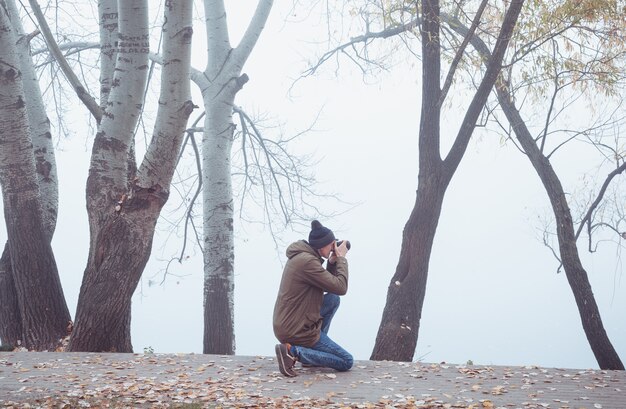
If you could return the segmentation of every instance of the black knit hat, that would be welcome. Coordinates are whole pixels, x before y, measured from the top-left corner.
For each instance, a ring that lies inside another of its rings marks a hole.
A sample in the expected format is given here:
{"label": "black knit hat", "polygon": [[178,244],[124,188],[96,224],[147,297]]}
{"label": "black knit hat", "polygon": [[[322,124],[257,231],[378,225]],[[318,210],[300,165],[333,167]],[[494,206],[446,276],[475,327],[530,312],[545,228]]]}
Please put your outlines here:
{"label": "black knit hat", "polygon": [[315,250],[320,249],[334,241],[335,241],[335,237],[333,233],[329,228],[325,227],[317,220],[313,220],[311,224],[311,231],[309,234],[309,238],[308,242]]}

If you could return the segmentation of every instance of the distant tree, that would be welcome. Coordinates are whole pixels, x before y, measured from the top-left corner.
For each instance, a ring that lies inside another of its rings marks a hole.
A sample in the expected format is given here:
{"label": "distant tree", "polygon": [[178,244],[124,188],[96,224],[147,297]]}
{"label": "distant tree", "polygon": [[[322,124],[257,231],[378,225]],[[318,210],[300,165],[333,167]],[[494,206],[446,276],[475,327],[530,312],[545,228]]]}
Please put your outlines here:
{"label": "distant tree", "polygon": [[70,317],[61,286],[56,264],[50,243],[55,229],[58,206],[58,188],[55,160],[49,121],[44,106],[30,53],[30,41],[32,37],[24,33],[14,0],[0,1],[0,77],[1,88],[0,97],[0,181],[2,189],[8,240],[0,261],[0,337],[4,343],[36,350],[55,349],[59,344],[60,339],[66,336],[70,327]]}

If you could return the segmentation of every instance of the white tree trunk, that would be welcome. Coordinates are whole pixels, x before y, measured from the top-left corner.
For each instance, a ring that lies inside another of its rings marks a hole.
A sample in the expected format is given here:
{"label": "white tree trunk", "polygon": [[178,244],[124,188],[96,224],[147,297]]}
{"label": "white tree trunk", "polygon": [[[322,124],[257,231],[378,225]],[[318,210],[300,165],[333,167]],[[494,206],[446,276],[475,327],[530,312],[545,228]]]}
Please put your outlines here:
{"label": "white tree trunk", "polygon": [[168,191],[171,182],[182,142],[184,128],[194,107],[191,100],[190,85],[190,79],[191,41],[193,32],[191,21],[193,0],[183,0],[172,6],[174,9],[163,29],[164,38],[161,86],[157,116],[153,136],[147,152],[137,174],[137,185],[143,187],[157,187]]}
{"label": "white tree trunk", "polygon": [[[148,0],[131,0],[119,4],[117,15],[106,19],[101,14],[100,19],[102,42],[106,45],[101,48],[103,69],[100,77],[110,78],[108,59],[112,51],[106,44],[112,40],[104,25],[114,26],[110,19],[117,18],[118,40],[114,51],[115,63],[108,98],[101,98],[101,103],[105,101],[102,118],[93,144],[89,174],[86,187],[87,207],[90,231],[90,250],[78,300],[74,329],[69,346],[70,351],[110,351],[127,352],[132,351],[130,336],[130,297],[133,291],[129,271],[140,267],[151,244],[129,226],[130,220],[119,211],[128,195],[128,156],[141,110],[147,75],[149,46],[145,45],[149,40]],[[123,267],[118,261],[124,250],[134,253]],[[100,4],[99,12],[112,9],[109,1]],[[130,241],[135,241],[132,250],[125,249]],[[106,95],[106,86],[101,86]]]}
{"label": "white tree trunk", "polygon": [[264,26],[272,6],[272,0],[259,0],[256,11],[239,45],[234,49],[230,46],[224,0],[205,0],[206,30],[208,49],[208,62],[203,77],[193,77],[201,89],[206,114],[203,143],[203,208],[204,246],[204,353],[221,354],[235,354],[234,321],[234,241],[233,218],[234,211],[231,175],[231,154],[234,131],[232,112],[235,96],[248,79],[246,75],[241,75],[242,69]]}
{"label": "white tree trunk", "polygon": [[[114,208],[117,201],[121,200],[127,190],[128,182],[127,162],[128,152],[141,111],[148,70],[149,36],[148,0],[131,0],[120,3],[118,14],[118,41],[116,49],[117,60],[110,93],[93,146],[87,193],[90,218],[102,212],[107,212]],[[93,186],[96,190],[90,190],[88,186]]]}
{"label": "white tree trunk", "polygon": [[98,0],[98,9],[100,32],[100,107],[104,110],[108,102],[108,98],[112,88],[116,57],[117,59],[116,43],[118,39],[118,9],[117,0]]}
{"label": "white tree trunk", "polygon": [[55,228],[58,211],[58,187],[57,170],[49,119],[46,112],[38,79],[30,53],[29,38],[25,33],[19,17],[18,11],[15,5],[15,0],[10,0],[6,2],[13,27],[18,38],[16,46],[19,58],[26,105],[28,115],[30,136],[33,144],[41,203],[43,221],[51,240]]}
{"label": "white tree trunk", "polygon": [[[203,203],[204,249],[204,271],[205,275],[204,292],[205,323],[204,342],[204,353],[223,354],[233,354],[235,350],[234,327],[234,247],[233,216],[234,212],[231,179],[231,169],[230,165],[234,126],[231,115],[232,111],[232,99],[220,98],[216,99],[210,98],[211,103],[205,103],[206,114],[205,125],[205,133],[203,141],[203,185],[204,199]],[[209,87],[208,92],[214,95],[219,91],[214,87]]]}

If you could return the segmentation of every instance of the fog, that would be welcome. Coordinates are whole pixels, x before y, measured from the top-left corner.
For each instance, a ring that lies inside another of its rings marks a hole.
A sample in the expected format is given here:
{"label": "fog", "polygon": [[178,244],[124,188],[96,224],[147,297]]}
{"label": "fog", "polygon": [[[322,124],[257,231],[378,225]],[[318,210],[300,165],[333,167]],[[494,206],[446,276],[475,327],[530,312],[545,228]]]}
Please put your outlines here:
{"label": "fog", "polygon": [[[295,153],[312,153],[320,162],[314,167],[320,193],[335,193],[342,201],[320,198],[318,202],[325,212],[339,214],[319,221],[353,244],[348,256],[350,272],[349,288],[328,334],[358,359],[370,358],[385,302],[387,288],[398,262],[402,232],[414,203],[417,184],[417,141],[419,122],[421,76],[419,62],[398,64],[376,78],[364,80],[355,67],[344,61],[336,76],[332,68],[293,84],[311,56],[311,42],[305,34],[320,35],[318,26],[308,30],[284,22],[286,11],[276,5],[265,31],[244,70],[251,78],[238,96],[237,103],[250,112],[263,112],[282,123],[286,133],[307,128],[320,115],[312,130],[292,144]],[[473,363],[488,365],[537,365],[549,367],[598,368],[585,337],[575,303],[564,272],[557,273],[558,262],[542,241],[546,220],[552,220],[548,198],[528,160],[512,144],[504,144],[498,134],[478,128],[447,193],[433,248],[415,359],[426,362]],[[136,353],[148,348],[158,352],[201,353],[203,326],[203,270],[200,249],[192,249],[183,263],[173,262],[165,276],[164,270],[169,260],[180,252],[180,241],[169,232],[169,216],[177,205],[171,197],[159,225],[152,255],[133,300],[132,339]],[[237,355],[272,355],[275,341],[272,331],[272,311],[285,259],[284,249],[290,242],[308,237],[306,227],[281,233],[276,242],[266,227],[237,220],[236,225],[235,271],[236,275],[235,309]],[[84,191],[93,136],[81,122],[85,109],[76,105],[76,133],[59,142],[57,157],[60,185],[59,217],[53,246],[70,311],[74,314],[89,244]],[[581,252],[609,338],[623,359],[626,355],[626,290],[620,258],[622,248],[608,242],[596,253]],[[582,187],[583,176],[596,170],[583,149],[572,147],[555,157],[555,167],[569,194]],[[442,119],[444,135],[454,136],[465,101],[461,94]],[[197,68],[202,68],[202,28],[195,28],[194,49],[198,50]],[[233,13],[231,30],[239,33],[248,17]]]}

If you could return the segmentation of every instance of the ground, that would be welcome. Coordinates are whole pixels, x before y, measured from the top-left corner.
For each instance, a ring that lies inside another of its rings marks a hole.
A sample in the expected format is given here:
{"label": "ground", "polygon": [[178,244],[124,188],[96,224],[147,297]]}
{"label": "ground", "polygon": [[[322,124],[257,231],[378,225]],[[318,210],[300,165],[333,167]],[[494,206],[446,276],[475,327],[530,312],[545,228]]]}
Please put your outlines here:
{"label": "ground", "polygon": [[583,370],[553,368],[488,366],[370,361],[357,361],[350,372],[341,373],[326,369],[297,367],[298,377],[286,378],[279,373],[274,357],[222,356],[190,354],[114,354],[38,352],[0,352],[0,408],[186,408],[471,408],[626,409],[626,372],[620,371]]}

